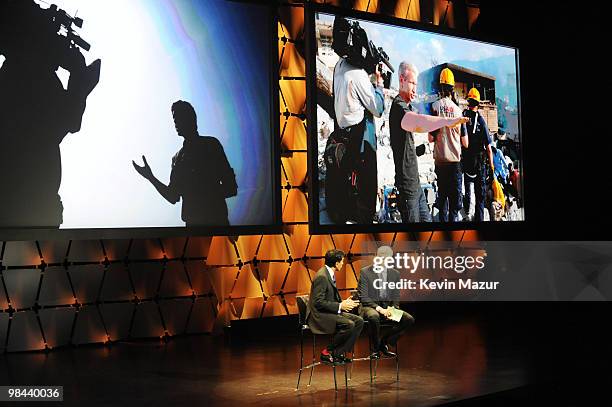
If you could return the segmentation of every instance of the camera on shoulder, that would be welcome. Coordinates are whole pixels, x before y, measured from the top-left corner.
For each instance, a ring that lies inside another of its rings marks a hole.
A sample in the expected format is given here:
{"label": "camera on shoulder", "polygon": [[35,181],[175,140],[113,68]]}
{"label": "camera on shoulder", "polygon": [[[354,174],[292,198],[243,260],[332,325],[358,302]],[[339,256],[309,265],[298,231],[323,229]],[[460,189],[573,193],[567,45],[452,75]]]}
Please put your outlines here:
{"label": "camera on shoulder", "polygon": [[332,48],[338,56],[344,58],[353,66],[363,69],[369,74],[373,74],[376,70],[377,65],[382,64],[386,65],[388,70],[379,69],[384,81],[384,87],[389,88],[391,80],[391,75],[394,70],[389,61],[388,56],[382,47],[376,47],[374,43],[368,39],[367,34],[357,21],[350,21],[343,17],[337,16],[334,21],[333,30],[333,37]]}

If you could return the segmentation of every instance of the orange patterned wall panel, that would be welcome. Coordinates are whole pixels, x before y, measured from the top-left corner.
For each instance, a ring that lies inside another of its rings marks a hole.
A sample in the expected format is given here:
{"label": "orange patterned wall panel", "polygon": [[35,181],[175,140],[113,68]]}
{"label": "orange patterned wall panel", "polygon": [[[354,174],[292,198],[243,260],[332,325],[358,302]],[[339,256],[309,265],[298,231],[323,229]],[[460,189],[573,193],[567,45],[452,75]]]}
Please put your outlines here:
{"label": "orange patterned wall panel", "polygon": [[242,262],[249,261],[253,259],[256,256],[262,240],[262,235],[247,235],[245,236],[240,236],[236,243],[236,247],[238,251],[239,257]]}
{"label": "orange patterned wall panel", "polygon": [[221,265],[226,266],[236,264],[238,260],[238,256],[235,245],[228,237],[217,237],[213,237],[207,258],[207,264],[212,266]]}
{"label": "orange patterned wall panel", "polygon": [[413,21],[421,21],[420,12],[420,2],[415,0],[398,0],[395,8],[394,17],[401,18]]}
{"label": "orange patterned wall panel", "polygon": [[434,0],[434,18],[433,23],[436,25],[440,25],[445,26],[451,28],[455,28],[454,15],[454,10],[453,6],[452,1],[448,0]]}
{"label": "orange patterned wall panel", "polygon": [[286,261],[289,255],[288,248],[286,243],[287,235],[270,235],[268,236],[263,236],[259,247],[258,256],[258,260],[271,261]]}

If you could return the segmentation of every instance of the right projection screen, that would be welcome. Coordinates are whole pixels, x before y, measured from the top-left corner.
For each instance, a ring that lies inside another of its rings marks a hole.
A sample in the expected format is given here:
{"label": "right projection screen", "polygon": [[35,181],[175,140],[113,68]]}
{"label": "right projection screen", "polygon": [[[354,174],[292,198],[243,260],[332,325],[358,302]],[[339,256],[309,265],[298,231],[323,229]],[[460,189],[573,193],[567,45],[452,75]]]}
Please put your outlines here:
{"label": "right projection screen", "polygon": [[310,17],[310,55],[309,79],[310,122],[317,125],[310,133],[311,169],[314,174],[310,223],[312,232],[405,230],[411,228],[448,229],[525,220],[522,185],[523,161],[521,141],[518,53],[516,48],[446,35],[419,29],[316,11]]}

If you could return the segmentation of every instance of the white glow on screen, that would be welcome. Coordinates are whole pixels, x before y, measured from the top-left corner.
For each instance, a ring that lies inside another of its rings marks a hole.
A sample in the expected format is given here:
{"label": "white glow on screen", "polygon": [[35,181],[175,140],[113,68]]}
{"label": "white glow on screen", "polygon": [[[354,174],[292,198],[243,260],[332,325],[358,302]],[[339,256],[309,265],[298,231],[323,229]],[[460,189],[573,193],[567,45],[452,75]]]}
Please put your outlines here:
{"label": "white glow on screen", "polygon": [[83,52],[89,64],[97,58],[102,60],[100,82],[89,96],[80,132],[68,135],[60,145],[62,157],[62,183],[59,191],[64,207],[64,221],[61,228],[185,226],[180,216],[181,204],[171,205],[162,198],[153,187],[133,169],[132,160],[142,165],[141,155],[145,155],[157,178],[168,184],[172,157],[181,147],[182,139],[176,135],[170,109],[172,102],[185,97],[181,92],[178,76],[183,59],[180,50],[169,56],[162,44],[154,23],[148,13],[145,1],[123,1],[87,2],[66,0],[56,3],[70,14],[78,9],[78,15],[85,21],[79,34],[91,44],[91,51]]}

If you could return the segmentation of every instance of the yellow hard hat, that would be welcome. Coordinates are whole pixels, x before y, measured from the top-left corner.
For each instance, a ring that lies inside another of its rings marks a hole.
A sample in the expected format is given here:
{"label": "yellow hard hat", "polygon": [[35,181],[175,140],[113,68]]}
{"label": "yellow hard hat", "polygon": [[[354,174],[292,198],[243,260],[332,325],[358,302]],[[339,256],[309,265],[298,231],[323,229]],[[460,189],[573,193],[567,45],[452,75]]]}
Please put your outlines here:
{"label": "yellow hard hat", "polygon": [[446,84],[454,87],[455,83],[454,76],[452,72],[449,68],[445,68],[441,71],[440,76],[440,84]]}
{"label": "yellow hard hat", "polygon": [[467,98],[468,99],[473,99],[478,102],[480,103],[480,95],[479,91],[475,88],[471,88],[468,93]]}

